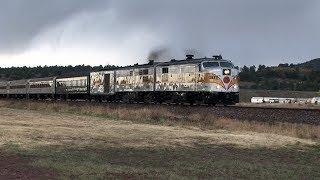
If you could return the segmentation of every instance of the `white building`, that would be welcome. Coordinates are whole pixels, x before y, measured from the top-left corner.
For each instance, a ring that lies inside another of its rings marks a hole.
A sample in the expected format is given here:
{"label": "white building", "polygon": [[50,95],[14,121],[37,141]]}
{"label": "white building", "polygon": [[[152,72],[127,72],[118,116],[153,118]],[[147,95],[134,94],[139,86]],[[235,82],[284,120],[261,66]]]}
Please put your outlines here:
{"label": "white building", "polygon": [[251,99],[251,103],[259,104],[262,103],[278,103],[287,104],[291,103],[306,104],[311,104],[309,103],[318,104],[316,103],[320,104],[320,97],[316,97],[311,99],[312,98],[289,98],[271,97],[252,97]]}
{"label": "white building", "polygon": [[320,97],[315,97],[311,99],[311,103],[314,104],[320,104]]}

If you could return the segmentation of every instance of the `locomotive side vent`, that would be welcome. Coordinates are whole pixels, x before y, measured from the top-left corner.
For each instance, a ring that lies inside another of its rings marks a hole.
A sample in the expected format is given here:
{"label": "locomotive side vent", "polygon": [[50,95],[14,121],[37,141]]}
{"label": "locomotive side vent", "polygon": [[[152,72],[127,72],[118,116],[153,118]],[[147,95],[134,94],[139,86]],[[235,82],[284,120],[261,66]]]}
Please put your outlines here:
{"label": "locomotive side vent", "polygon": [[214,55],[213,58],[215,60],[222,60],[222,58],[223,60],[222,55]]}
{"label": "locomotive side vent", "polygon": [[186,54],[186,59],[189,60],[194,58],[194,55],[190,54],[188,54],[187,56]]}

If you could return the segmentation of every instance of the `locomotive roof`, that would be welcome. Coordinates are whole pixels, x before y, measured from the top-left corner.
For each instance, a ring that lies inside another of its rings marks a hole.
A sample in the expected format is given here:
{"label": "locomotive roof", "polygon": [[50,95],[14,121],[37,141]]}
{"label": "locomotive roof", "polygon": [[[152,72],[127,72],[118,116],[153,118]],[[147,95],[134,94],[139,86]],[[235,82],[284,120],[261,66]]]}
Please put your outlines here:
{"label": "locomotive roof", "polygon": [[177,60],[173,59],[169,61],[163,62],[155,62],[144,64],[138,64],[127,66],[120,67],[116,67],[104,70],[105,71],[120,70],[127,69],[144,68],[148,68],[158,66],[167,66],[171,65],[188,64],[196,64],[200,63],[204,61],[212,61],[221,62],[221,61],[225,62],[229,62],[229,60],[223,59],[218,59],[210,58],[204,57],[206,58],[187,59],[181,60]]}
{"label": "locomotive roof", "polygon": [[227,61],[229,60],[220,59],[208,58],[205,57],[205,58],[192,59],[178,60],[173,59],[173,60],[166,62],[159,63],[161,67],[162,66],[172,65],[185,64],[196,64],[200,63],[204,61],[215,61],[219,62],[223,61]]}

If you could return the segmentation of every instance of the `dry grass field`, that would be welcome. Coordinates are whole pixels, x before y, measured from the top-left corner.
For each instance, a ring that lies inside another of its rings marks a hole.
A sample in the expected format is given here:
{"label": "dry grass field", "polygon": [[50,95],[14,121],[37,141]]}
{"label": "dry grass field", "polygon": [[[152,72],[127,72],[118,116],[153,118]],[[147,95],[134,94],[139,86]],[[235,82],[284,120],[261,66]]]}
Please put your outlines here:
{"label": "dry grass field", "polygon": [[72,178],[81,179],[98,179],[119,177],[124,179],[131,178],[159,178],[163,179],[198,178],[226,178],[301,179],[310,179],[320,178],[320,127],[316,126],[284,123],[275,124],[247,121],[238,121],[234,119],[218,119],[202,116],[200,112],[192,114],[188,117],[180,116],[164,109],[139,108],[135,109],[119,108],[114,109],[100,105],[94,105],[85,107],[69,105],[65,103],[57,103],[0,101],[0,178],[39,179],[57,178],[68,179]]}

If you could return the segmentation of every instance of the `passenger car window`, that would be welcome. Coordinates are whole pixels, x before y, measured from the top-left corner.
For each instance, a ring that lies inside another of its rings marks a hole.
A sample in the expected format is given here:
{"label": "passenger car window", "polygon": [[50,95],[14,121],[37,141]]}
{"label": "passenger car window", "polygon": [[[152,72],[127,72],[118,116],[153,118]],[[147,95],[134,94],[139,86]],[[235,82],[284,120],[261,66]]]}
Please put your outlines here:
{"label": "passenger car window", "polygon": [[148,73],[148,69],[142,69],[144,70],[139,70],[139,75],[147,75]]}
{"label": "passenger car window", "polygon": [[168,68],[166,67],[167,68],[162,68],[162,74],[167,74],[168,72]]}

